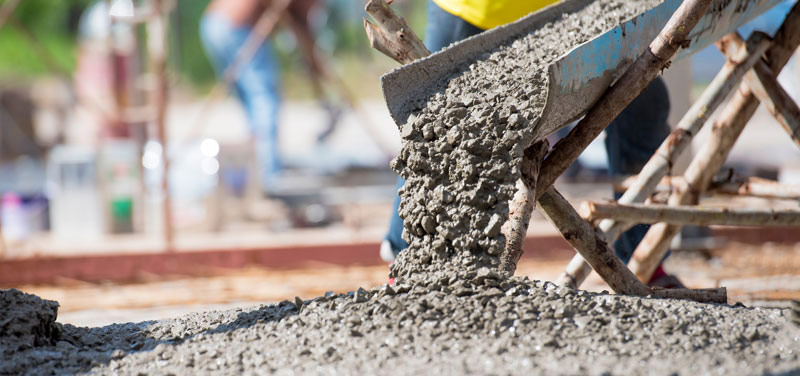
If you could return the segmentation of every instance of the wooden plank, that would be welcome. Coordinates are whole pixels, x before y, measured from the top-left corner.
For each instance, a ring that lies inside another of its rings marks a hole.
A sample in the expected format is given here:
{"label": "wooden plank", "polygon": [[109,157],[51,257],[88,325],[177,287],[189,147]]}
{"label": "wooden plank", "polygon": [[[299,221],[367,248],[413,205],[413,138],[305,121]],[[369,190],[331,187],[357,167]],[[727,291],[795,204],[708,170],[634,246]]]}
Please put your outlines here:
{"label": "wooden plank", "polygon": [[675,206],[651,204],[629,204],[586,202],[581,206],[581,216],[590,221],[603,218],[611,218],[626,222],[651,224],[661,222],[684,225],[689,224],[701,226],[715,225],[738,226],[800,226],[800,210],[780,210],[744,208],[740,209],[718,208],[709,208],[693,206]]}
{"label": "wooden plank", "polygon": [[645,296],[650,295],[661,298],[688,299],[700,302],[721,303],[727,302],[726,289],[708,289],[702,290],[680,289],[671,290],[651,289],[638,280],[635,276],[610,249],[606,243],[594,230],[552,186],[542,196],[537,203],[547,217],[556,227],[565,239],[592,267],[611,288],[618,294],[623,294]]}
{"label": "wooden plank", "polygon": [[365,30],[372,47],[398,62],[406,64],[431,54],[402,17],[398,16],[384,0],[370,0],[365,7],[365,11],[374,19],[375,25],[364,18],[363,22]]}
{"label": "wooden plank", "polygon": [[[752,197],[778,199],[785,199],[796,200],[800,199],[800,184],[783,184],[772,180],[755,177],[740,177],[733,175],[723,180],[714,179],[706,191],[707,195],[728,195]],[[685,183],[685,179],[681,176],[662,178],[653,192],[672,192]],[[613,185],[615,190],[623,191],[631,187],[637,176],[631,176]]]}

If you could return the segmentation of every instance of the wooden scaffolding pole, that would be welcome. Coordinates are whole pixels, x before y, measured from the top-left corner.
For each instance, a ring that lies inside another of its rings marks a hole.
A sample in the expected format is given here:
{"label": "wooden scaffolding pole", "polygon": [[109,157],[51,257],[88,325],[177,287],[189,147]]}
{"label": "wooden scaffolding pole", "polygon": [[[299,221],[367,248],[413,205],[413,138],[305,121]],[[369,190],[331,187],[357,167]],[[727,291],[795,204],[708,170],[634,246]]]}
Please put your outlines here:
{"label": "wooden scaffolding pole", "polygon": [[[770,69],[764,61],[759,61],[745,77],[746,82],[756,97],[788,133],[795,144],[800,146],[800,110],[795,102],[778,82],[776,76]],[[727,58],[743,48],[744,42],[738,32],[734,32],[725,37],[717,43],[718,48]]]}
{"label": "wooden scaffolding pole", "polygon": [[582,217],[590,221],[605,218],[611,218],[627,222],[649,224],[662,222],[681,225],[690,224],[702,226],[715,225],[738,226],[800,226],[800,210],[781,210],[741,208],[737,209],[688,206],[675,206],[651,204],[632,204],[624,205],[612,203],[585,202],[580,209]]}
{"label": "wooden scaffolding pole", "polygon": [[639,96],[656,76],[665,68],[681,46],[686,45],[688,35],[709,8],[712,0],[687,0],[682,3],[656,38],[628,69],[616,83],[606,91],[596,104],[592,106],[583,119],[574,127],[570,133],[556,144],[543,163],[538,183],[544,189],[552,185],[555,181],[578,157],[595,138],[622,112],[626,106]]}
{"label": "wooden scaffolding pole", "polygon": [[[708,185],[715,172],[719,170],[730,150],[759,105],[759,101],[747,83],[742,83],[716,122],[709,140],[704,144],[690,164],[685,174],[686,183],[668,199],[670,205],[695,204]],[[672,238],[679,232],[681,226],[659,223],[652,226],[635,251],[629,266],[641,280],[648,280],[664,255]],[[773,43],[766,52],[766,60],[771,72],[780,72],[800,43],[800,3],[796,3],[788,14],[783,24],[776,34]]]}
{"label": "wooden scaffolding pole", "polygon": [[[708,195],[730,195],[776,199],[785,199],[796,200],[800,199],[800,185],[796,184],[783,184],[776,181],[755,177],[747,177],[745,178],[732,176],[726,179],[718,181],[714,179],[706,191]],[[685,184],[685,179],[681,176],[662,178],[656,187],[653,193],[666,192],[671,192],[675,190],[680,186]],[[614,185],[615,190],[623,191],[630,188],[637,178],[637,176],[632,176]],[[622,202],[618,201],[616,202],[622,204]]]}
{"label": "wooden scaffolding pole", "polygon": [[554,188],[550,187],[542,196],[537,203],[548,218],[559,230],[566,241],[575,248],[601,277],[616,293],[642,296],[651,295],[662,298],[688,299],[700,302],[721,303],[727,303],[726,288],[705,289],[701,290],[681,289],[666,290],[662,289],[651,289],[640,281],[636,277],[613,252],[606,243],[593,229]]}
{"label": "wooden scaffolding pole", "polygon": [[[618,201],[623,204],[640,203],[652,194],[661,179],[667,175],[678,159],[691,144],[692,139],[700,130],[714,111],[719,107],[731,90],[738,86],[744,76],[759,59],[769,45],[769,39],[764,33],[754,33],[746,47],[740,50],[733,59],[729,60],[700,97],[678,123],[677,127],[669,135],[642,169],[636,180]],[[589,275],[591,270],[588,265],[580,260],[580,255],[576,255],[558,280],[559,283],[578,286]],[[605,220],[600,223],[599,230],[607,242],[612,243],[631,225],[613,220]]]}
{"label": "wooden scaffolding pole", "polygon": [[166,121],[168,94],[167,68],[168,18],[164,11],[164,0],[152,0],[153,12],[152,18],[147,25],[148,29],[148,55],[156,82],[156,86],[153,96],[153,104],[156,110],[155,122],[157,139],[161,145],[161,160],[162,166],[161,191],[163,199],[162,206],[163,233],[166,251],[170,252],[174,251],[174,233],[171,203],[171,194],[169,188],[169,168],[170,164],[168,152],[168,135]]}
{"label": "wooden scaffolding pole", "polygon": [[524,252],[523,246],[532,213],[535,208],[536,202],[535,198],[536,194],[538,176],[540,171],[541,162],[549,149],[549,144],[546,139],[536,143],[524,151],[524,156],[521,163],[521,178],[517,183],[518,190],[509,206],[510,213],[508,221],[501,231],[506,237],[506,248],[501,257],[501,268],[511,275],[515,272],[517,263]]}

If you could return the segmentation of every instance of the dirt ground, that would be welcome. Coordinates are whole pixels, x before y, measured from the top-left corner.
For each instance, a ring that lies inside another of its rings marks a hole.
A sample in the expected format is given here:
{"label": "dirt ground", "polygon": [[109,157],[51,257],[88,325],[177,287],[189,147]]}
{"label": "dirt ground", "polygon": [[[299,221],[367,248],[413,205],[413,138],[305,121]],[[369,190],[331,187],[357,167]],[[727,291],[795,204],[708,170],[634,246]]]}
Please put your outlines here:
{"label": "dirt ground", "polygon": [[[301,269],[279,270],[256,267],[239,270],[220,270],[216,275],[200,278],[181,276],[146,276],[137,283],[119,284],[112,283],[98,284],[65,279],[55,285],[41,285],[19,286],[20,290],[61,303],[57,321],[78,326],[100,326],[123,322],[135,322],[176,317],[194,312],[240,308],[301,297],[322,296],[327,290],[339,293],[355,290],[359,287],[377,286],[387,281],[388,268],[384,266],[359,267],[343,267],[326,264],[317,264]],[[677,252],[668,260],[667,270],[677,275],[692,288],[723,286],[728,287],[730,303],[775,307],[788,307],[788,299],[800,299],[800,245],[781,245],[768,243],[760,247],[742,244],[731,244],[714,251]],[[523,258],[518,267],[517,275],[543,280],[554,281],[567,263],[568,259],[539,259]],[[589,291],[598,292],[609,289],[595,274],[581,287]]]}
{"label": "dirt ground", "polygon": [[[444,374],[772,374],[791,375],[800,373],[800,329],[789,322],[790,310],[620,296],[575,290],[525,278],[504,279],[487,269],[443,282],[434,278],[429,284],[381,286],[342,293],[296,297],[270,305],[182,315],[176,318],[89,327],[55,324],[54,303],[12,291],[0,292],[4,307],[0,315],[0,352],[8,361],[0,362],[0,374],[46,374],[79,373],[102,374],[407,374],[431,373]],[[192,291],[197,297],[212,295],[225,288],[203,289],[199,281],[193,281],[200,290]],[[316,288],[334,286],[320,279]],[[162,280],[163,288],[180,285]],[[250,286],[252,290],[267,289],[269,285]],[[101,295],[96,297],[95,305],[103,304]],[[384,274],[375,267],[374,276]]]}

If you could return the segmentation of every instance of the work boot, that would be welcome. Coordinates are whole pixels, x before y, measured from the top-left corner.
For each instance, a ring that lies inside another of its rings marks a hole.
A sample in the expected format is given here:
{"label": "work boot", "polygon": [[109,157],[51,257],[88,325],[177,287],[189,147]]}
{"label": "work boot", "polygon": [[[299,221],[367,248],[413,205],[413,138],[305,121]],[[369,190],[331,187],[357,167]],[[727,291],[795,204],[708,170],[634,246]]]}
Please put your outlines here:
{"label": "work boot", "polygon": [[657,287],[667,289],[673,289],[686,288],[678,278],[673,275],[667,274],[663,268],[664,267],[660,265],[654,272],[648,284],[649,287]]}
{"label": "work boot", "polygon": [[390,263],[394,261],[396,257],[396,253],[392,246],[390,241],[385,239],[382,242],[380,247],[379,254],[382,260],[386,262]]}

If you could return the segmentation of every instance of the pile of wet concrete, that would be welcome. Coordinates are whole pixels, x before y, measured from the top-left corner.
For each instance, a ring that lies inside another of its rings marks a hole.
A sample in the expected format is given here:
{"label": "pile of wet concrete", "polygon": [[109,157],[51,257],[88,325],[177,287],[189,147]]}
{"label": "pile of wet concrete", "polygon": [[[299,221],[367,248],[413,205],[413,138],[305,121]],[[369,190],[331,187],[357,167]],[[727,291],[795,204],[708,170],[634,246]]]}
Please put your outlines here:
{"label": "pile of wet concrete", "polygon": [[[389,285],[342,294],[329,294],[309,300],[297,299],[254,309],[191,314],[177,319],[113,325],[100,328],[79,328],[64,324],[58,340],[28,346],[6,347],[1,351],[0,374],[54,374],[87,372],[105,374],[174,374],[178,375],[263,373],[300,374],[675,374],[789,374],[800,371],[800,329],[790,324],[789,310],[751,308],[591,293],[518,277],[506,278],[488,269],[480,269],[455,281],[443,274],[426,285]],[[14,322],[3,321],[4,327],[15,326]]]}
{"label": "pile of wet concrete", "polygon": [[[401,209],[411,247],[394,264],[395,285],[264,306],[256,309],[192,314],[177,319],[86,328],[54,324],[55,304],[13,291],[0,292],[7,303],[0,307],[2,374],[100,373],[137,374],[269,373],[424,374],[673,374],[743,374],[800,372],[800,330],[789,324],[789,311],[588,293],[518,277],[511,277],[496,271],[505,242],[502,228],[508,217],[508,201],[515,192],[521,155],[541,112],[545,82],[542,67],[568,49],[660,2],[602,0],[558,19],[483,56],[454,77],[419,109],[401,129],[405,147],[393,166],[407,179]],[[30,315],[19,315],[7,310],[11,306],[30,307]]]}

